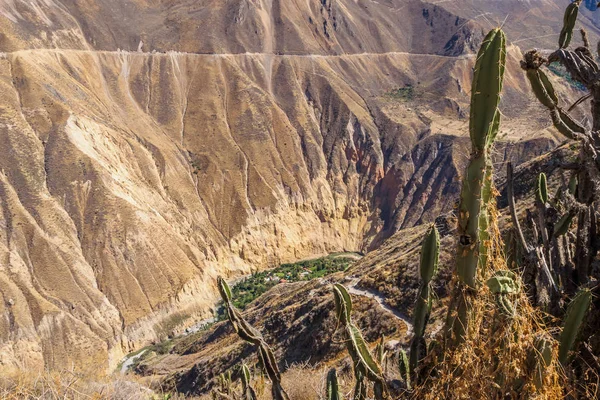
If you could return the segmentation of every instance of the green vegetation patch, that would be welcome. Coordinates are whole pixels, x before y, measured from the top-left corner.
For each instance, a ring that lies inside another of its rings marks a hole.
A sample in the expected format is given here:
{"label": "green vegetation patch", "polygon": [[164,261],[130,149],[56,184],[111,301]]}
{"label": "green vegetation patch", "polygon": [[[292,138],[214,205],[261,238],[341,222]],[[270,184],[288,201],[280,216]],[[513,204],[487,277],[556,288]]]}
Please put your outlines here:
{"label": "green vegetation patch", "polygon": [[416,88],[411,85],[412,84],[408,84],[403,87],[395,89],[387,93],[386,92],[386,96],[394,99],[407,101],[412,100],[418,95]]}
{"label": "green vegetation patch", "polygon": [[[250,303],[270,289],[280,283],[307,281],[341,271],[345,271],[352,263],[356,261],[356,257],[343,253],[339,254],[332,254],[326,257],[281,265],[273,269],[255,273],[231,287],[234,306],[242,310]],[[225,311],[221,306],[217,311],[217,319],[222,320],[226,318]]]}

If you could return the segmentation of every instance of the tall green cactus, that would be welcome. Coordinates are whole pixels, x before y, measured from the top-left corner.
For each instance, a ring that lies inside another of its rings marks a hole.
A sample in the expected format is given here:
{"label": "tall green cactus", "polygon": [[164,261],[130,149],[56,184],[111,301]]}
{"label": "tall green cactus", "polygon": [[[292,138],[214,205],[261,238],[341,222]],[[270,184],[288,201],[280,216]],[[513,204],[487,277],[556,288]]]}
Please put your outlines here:
{"label": "tall green cactus", "polygon": [[418,296],[416,301],[413,319],[414,331],[414,335],[411,343],[410,354],[410,371],[416,371],[420,359],[426,352],[426,346],[423,339],[431,308],[431,281],[437,272],[438,268],[440,244],[440,239],[438,231],[434,224],[432,225],[427,232],[421,248],[420,269],[421,283]]}
{"label": "tall green cactus", "polygon": [[592,294],[590,290],[586,288],[580,290],[575,296],[569,304],[565,317],[559,345],[559,360],[562,365],[565,366],[569,359],[569,353],[575,346],[580,329],[590,306],[592,298]]}
{"label": "tall green cactus", "polygon": [[329,370],[327,376],[326,399],[329,400],[342,400],[343,398],[340,390],[337,376],[337,372],[335,368]]}
{"label": "tall green cactus", "polygon": [[348,352],[353,360],[356,383],[354,398],[362,400],[367,398],[362,394],[366,392],[366,387],[363,380],[366,378],[374,384],[374,393],[377,400],[387,398],[387,390],[381,367],[370,353],[366,343],[359,329],[353,323],[351,319],[352,303],[350,295],[344,286],[336,283],[333,288],[336,311],[337,318],[344,327]]}
{"label": "tall green cactus", "polygon": [[227,309],[228,318],[237,334],[244,340],[253,344],[257,347],[259,358],[265,372],[269,377],[272,383],[271,391],[274,400],[289,400],[289,397],[281,385],[281,374],[277,362],[271,349],[265,341],[260,332],[249,324],[241,315],[241,313],[234,307],[231,299],[232,295],[228,284],[222,277],[218,277],[218,285],[219,291]]}
{"label": "tall green cactus", "polygon": [[481,213],[487,209],[487,201],[491,201],[492,173],[490,151],[499,129],[500,121],[500,113],[498,108],[503,82],[506,59],[506,39],[502,30],[498,28],[489,32],[485,38],[478,53],[474,71],[474,77],[471,91],[470,134],[472,147],[471,158],[465,172],[461,194],[458,219],[459,240],[456,261],[457,274],[463,291],[458,303],[458,315],[453,324],[453,328],[457,342],[462,342],[466,336],[467,320],[471,306],[471,301],[467,296],[477,288],[477,267],[487,260],[480,258],[483,243],[488,237],[486,218]]}

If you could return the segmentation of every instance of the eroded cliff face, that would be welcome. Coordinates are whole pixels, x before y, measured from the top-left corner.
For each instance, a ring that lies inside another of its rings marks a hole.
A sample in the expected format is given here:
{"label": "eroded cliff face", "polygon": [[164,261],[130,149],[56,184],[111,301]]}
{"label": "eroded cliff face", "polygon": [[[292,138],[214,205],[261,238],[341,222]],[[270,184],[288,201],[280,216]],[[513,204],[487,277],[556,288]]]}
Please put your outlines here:
{"label": "eroded cliff face", "polygon": [[[0,69],[0,360],[1,366],[52,367],[93,362],[101,369],[114,367],[123,354],[209,313],[215,299],[216,275],[235,276],[274,264],[341,250],[367,250],[401,227],[430,220],[452,207],[460,185],[456,177],[468,157],[465,136],[473,52],[482,30],[456,13],[419,1],[388,1],[366,5],[351,1],[124,2],[110,1],[21,1],[0,3],[1,50]],[[555,141],[545,132],[523,134],[518,117],[538,110],[527,98],[527,86],[518,69],[519,48],[511,47],[504,112],[514,122],[505,124],[505,139],[514,141],[499,158],[525,159],[546,151]]]}

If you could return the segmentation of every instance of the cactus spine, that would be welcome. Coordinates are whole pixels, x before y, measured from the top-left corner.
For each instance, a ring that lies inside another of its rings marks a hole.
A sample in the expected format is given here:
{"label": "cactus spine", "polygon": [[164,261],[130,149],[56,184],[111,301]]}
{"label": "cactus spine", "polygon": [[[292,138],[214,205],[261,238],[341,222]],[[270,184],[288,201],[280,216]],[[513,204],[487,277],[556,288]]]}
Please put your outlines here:
{"label": "cactus spine", "polygon": [[351,319],[352,304],[350,296],[345,287],[337,283],[333,287],[336,311],[337,318],[345,329],[346,342],[348,351],[353,361],[356,380],[354,399],[365,400],[366,388],[364,381],[365,377],[374,384],[375,399],[379,400],[387,397],[386,386],[381,367],[372,356],[360,331],[353,323]]}
{"label": "cactus spine", "polygon": [[481,263],[480,254],[481,245],[487,238],[487,231],[481,229],[486,219],[482,218],[481,211],[486,209],[485,200],[490,201],[492,181],[490,150],[498,131],[500,122],[500,113],[498,108],[503,82],[506,58],[506,39],[502,30],[497,28],[489,32],[482,44],[477,56],[474,72],[471,100],[470,125],[470,135],[472,147],[471,159],[465,173],[461,194],[458,219],[459,242],[457,252],[456,268],[458,277],[465,291],[459,300],[458,307],[458,316],[454,324],[454,332],[458,342],[462,342],[466,334],[470,302],[467,292],[473,292],[477,285],[477,266]]}
{"label": "cactus spine", "polygon": [[414,331],[414,335],[411,343],[410,354],[410,370],[414,372],[417,368],[419,361],[426,352],[426,347],[423,339],[431,308],[431,280],[437,272],[438,268],[440,243],[440,239],[438,231],[434,224],[429,228],[422,245],[420,263],[420,269],[421,283],[418,296],[416,301],[413,319]]}
{"label": "cactus spine", "polygon": [[269,377],[272,383],[271,391],[274,400],[289,400],[289,397],[281,385],[281,374],[272,351],[258,330],[253,327],[242,317],[240,312],[233,305],[231,298],[231,291],[226,281],[222,277],[218,277],[218,284],[219,291],[227,309],[228,318],[237,334],[244,340],[255,345],[258,350],[258,354],[264,370]]}
{"label": "cactus spine", "polygon": [[337,377],[337,372],[335,368],[329,370],[327,377],[327,383],[326,396],[327,400],[341,400],[343,399],[341,394]]}
{"label": "cactus spine", "polygon": [[592,297],[592,292],[588,289],[581,289],[575,296],[568,306],[564,321],[563,330],[560,337],[559,350],[559,361],[564,367],[567,363],[569,358],[569,352],[573,349],[576,342],[578,334],[591,303]]}

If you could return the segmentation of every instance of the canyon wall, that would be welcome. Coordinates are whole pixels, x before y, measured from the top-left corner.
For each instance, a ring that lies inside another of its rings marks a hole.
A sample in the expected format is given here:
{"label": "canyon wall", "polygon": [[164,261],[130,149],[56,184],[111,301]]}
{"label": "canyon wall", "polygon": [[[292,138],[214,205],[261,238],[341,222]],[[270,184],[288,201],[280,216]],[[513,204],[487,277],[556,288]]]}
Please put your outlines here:
{"label": "canyon wall", "polygon": [[[124,354],[209,314],[215,299],[215,279],[218,274],[232,277],[281,263],[343,250],[366,251],[400,228],[432,220],[440,213],[452,209],[460,186],[457,176],[468,156],[468,104],[474,52],[483,34],[482,27],[457,12],[419,1],[360,2],[333,0],[313,1],[243,0],[227,2],[107,1],[9,0],[0,5],[0,251],[0,366],[58,367],[91,363],[104,371],[114,367]],[[543,118],[532,125],[532,116],[539,111],[518,68],[520,49],[512,45],[503,110],[505,118],[498,160],[531,158],[548,150],[557,142]]]}

